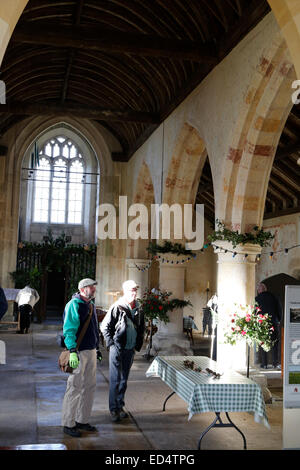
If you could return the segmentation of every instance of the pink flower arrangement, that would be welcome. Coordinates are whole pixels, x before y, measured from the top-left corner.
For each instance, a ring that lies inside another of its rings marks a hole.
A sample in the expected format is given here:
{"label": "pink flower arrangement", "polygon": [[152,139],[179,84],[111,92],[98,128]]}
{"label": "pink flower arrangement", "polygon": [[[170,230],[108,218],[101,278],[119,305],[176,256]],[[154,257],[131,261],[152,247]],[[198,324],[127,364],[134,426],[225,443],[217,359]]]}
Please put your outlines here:
{"label": "pink flower arrangement", "polygon": [[231,316],[230,327],[229,331],[225,333],[226,342],[234,345],[238,340],[242,339],[246,340],[248,344],[252,346],[255,343],[262,347],[265,351],[269,351],[273,347],[273,342],[271,338],[274,329],[271,323],[271,320],[268,314],[262,315],[261,310],[257,305],[240,305],[236,306],[236,311]]}

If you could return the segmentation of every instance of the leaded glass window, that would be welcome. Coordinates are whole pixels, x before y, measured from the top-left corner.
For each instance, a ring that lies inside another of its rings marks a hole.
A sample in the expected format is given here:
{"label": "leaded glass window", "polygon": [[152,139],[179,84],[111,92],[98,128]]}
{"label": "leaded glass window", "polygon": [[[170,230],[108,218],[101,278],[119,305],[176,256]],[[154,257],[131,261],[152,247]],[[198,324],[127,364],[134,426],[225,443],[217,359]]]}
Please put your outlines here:
{"label": "leaded glass window", "polygon": [[33,218],[33,222],[41,223],[62,224],[81,224],[84,205],[84,176],[85,166],[83,157],[77,145],[68,138],[61,136],[48,140],[39,152],[40,162],[35,171],[34,179],[35,183],[34,191]]}

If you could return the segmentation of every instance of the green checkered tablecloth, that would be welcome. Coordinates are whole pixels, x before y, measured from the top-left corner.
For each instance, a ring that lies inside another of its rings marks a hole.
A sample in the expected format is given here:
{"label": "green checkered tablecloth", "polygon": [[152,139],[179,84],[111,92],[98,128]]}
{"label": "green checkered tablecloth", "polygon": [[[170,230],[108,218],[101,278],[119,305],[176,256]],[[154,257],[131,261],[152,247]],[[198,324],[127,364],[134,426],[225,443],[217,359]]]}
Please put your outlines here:
{"label": "green checkered tablecloth", "polygon": [[[208,375],[205,371],[206,367],[218,373],[217,363],[207,357],[197,356],[158,356],[154,360],[146,372],[147,377],[154,376],[158,376],[181,398],[188,404],[189,420],[195,413],[210,412],[250,412],[254,414],[254,418],[256,422],[262,422],[265,426],[269,428],[262,391],[258,384],[236,372],[232,371],[225,372],[219,379],[214,379],[212,375]],[[199,372],[186,368],[183,363],[185,360],[194,361],[195,367],[199,367],[203,370]]]}

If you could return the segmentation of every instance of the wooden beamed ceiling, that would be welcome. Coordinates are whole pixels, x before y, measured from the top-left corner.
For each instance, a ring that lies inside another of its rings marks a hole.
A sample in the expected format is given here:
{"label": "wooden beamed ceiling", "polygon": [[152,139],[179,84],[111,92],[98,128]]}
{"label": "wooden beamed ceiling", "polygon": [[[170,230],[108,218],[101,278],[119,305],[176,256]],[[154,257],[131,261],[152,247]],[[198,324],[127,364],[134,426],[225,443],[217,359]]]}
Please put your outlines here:
{"label": "wooden beamed ceiling", "polygon": [[112,157],[116,160],[127,161],[157,127],[231,50],[270,10],[267,0],[66,0],[29,0],[27,5],[13,33],[2,64],[2,79],[6,83],[7,105],[0,107],[0,137],[15,123],[31,115],[47,115],[75,114],[98,121],[114,135],[122,147],[122,151]]}
{"label": "wooden beamed ceiling", "polygon": [[[75,115],[97,121],[111,132],[120,144],[122,151],[112,155],[115,161],[128,161],[134,153],[160,124],[270,10],[267,0],[45,0],[29,0],[27,5],[14,31],[2,63],[1,78],[6,84],[7,104],[0,107],[0,138],[14,125],[29,116],[42,115]],[[295,105],[292,109],[279,143],[270,180],[266,201],[265,218],[300,210],[299,189],[300,167],[297,163],[300,153],[300,107]],[[207,159],[199,185],[197,202],[205,202],[205,216],[214,222],[214,197],[210,167]]]}

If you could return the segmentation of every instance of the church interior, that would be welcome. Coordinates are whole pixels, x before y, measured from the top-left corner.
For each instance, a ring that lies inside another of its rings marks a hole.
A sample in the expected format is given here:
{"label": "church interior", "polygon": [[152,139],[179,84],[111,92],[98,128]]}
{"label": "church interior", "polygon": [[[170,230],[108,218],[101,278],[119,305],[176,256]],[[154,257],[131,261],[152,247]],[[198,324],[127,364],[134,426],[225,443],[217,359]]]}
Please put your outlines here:
{"label": "church interior", "polygon": [[[176,393],[162,410],[163,401],[171,390],[166,382],[146,374],[155,358],[203,356],[216,360],[220,371],[237,371],[258,385],[269,422],[267,427],[245,412],[233,413],[233,420],[246,436],[248,450],[277,450],[300,447],[296,433],[300,404],[285,414],[284,401],[287,326],[284,322],[287,286],[300,287],[300,3],[296,0],[28,0],[0,1],[0,215],[0,285],[5,291],[9,309],[0,320],[0,450],[22,448],[63,450],[196,450],[201,432],[211,424],[214,412],[189,415],[186,402]],[[148,316],[143,349],[136,355],[128,383],[126,408],[131,419],[119,425],[111,423],[107,412],[109,373],[108,355],[104,341],[101,345],[103,360],[97,371],[97,391],[91,421],[99,427],[99,434],[75,440],[62,435],[59,419],[66,378],[55,364],[61,349],[57,340],[61,331],[64,308],[83,277],[97,280],[95,303],[100,319],[121,294],[123,281],[131,278],[138,284],[140,298],[146,290],[159,289],[187,302],[169,313],[168,323]],[[225,339],[235,306],[254,305],[259,282],[278,299],[281,308],[276,365],[268,351],[268,367],[261,369],[261,349],[254,343],[250,349],[246,341],[229,344]],[[28,335],[15,335],[19,319],[14,295],[27,284],[36,289],[40,298],[34,309]],[[201,449],[242,450],[243,440],[236,430],[211,430],[204,436]],[[154,208],[160,207],[161,229],[167,217],[171,223],[166,235],[155,232]],[[198,233],[202,243],[191,243]],[[217,310],[211,308],[215,299]]]}

